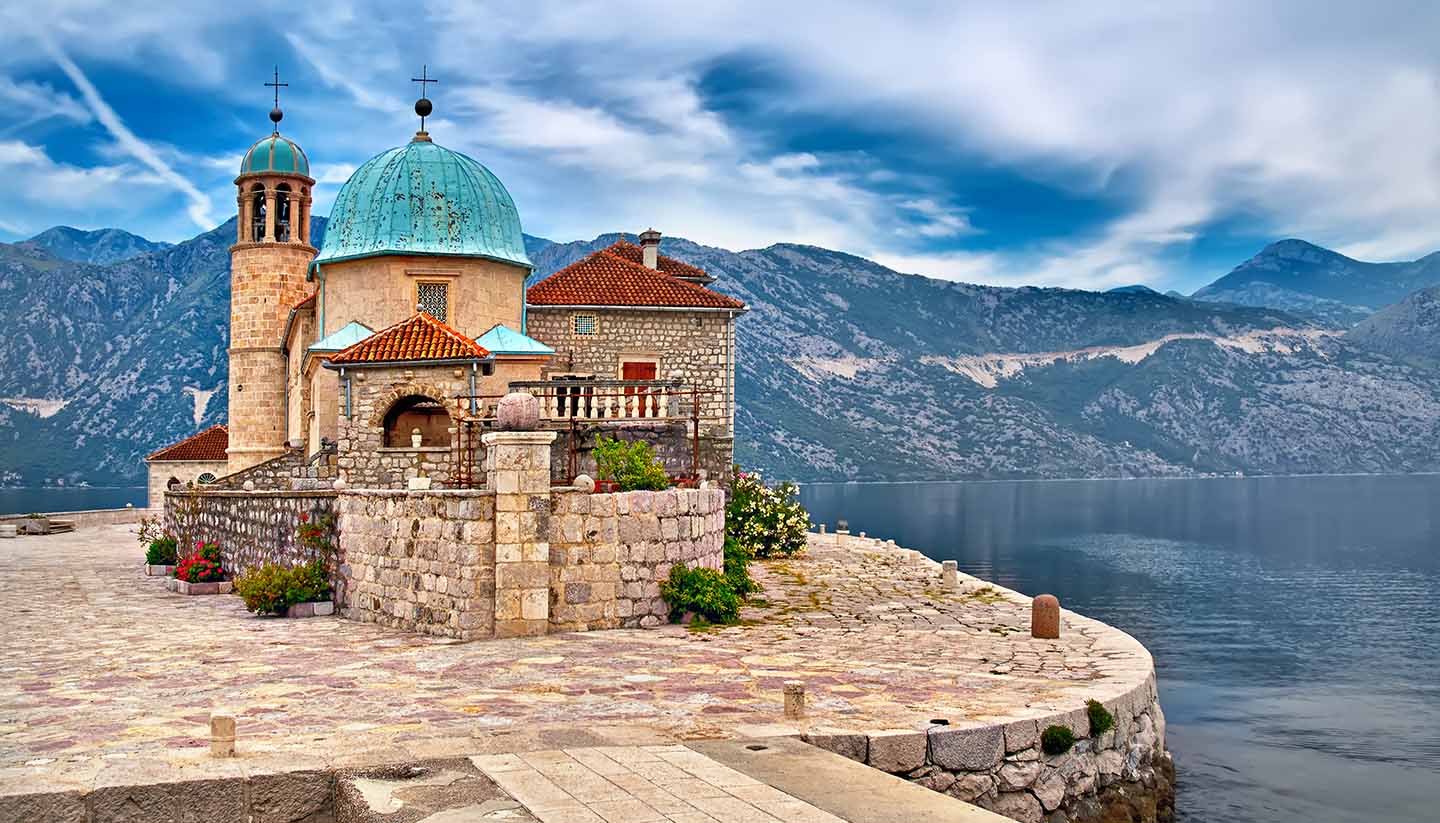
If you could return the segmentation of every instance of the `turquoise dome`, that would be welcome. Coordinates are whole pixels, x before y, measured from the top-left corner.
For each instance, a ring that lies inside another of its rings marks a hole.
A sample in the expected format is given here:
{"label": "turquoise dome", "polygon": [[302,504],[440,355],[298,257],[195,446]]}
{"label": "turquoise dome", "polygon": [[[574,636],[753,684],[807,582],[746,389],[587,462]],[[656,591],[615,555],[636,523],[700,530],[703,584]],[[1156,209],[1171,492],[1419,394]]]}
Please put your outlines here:
{"label": "turquoise dome", "polygon": [[486,258],[530,267],[517,210],[509,193],[494,174],[470,157],[420,138],[404,146],[394,148],[367,161],[350,176],[335,198],[316,264],[382,254],[443,255]]}
{"label": "turquoise dome", "polygon": [[245,154],[240,171],[241,175],[263,173],[298,174],[309,177],[308,159],[303,150],[294,142],[278,134],[272,134],[254,144]]}

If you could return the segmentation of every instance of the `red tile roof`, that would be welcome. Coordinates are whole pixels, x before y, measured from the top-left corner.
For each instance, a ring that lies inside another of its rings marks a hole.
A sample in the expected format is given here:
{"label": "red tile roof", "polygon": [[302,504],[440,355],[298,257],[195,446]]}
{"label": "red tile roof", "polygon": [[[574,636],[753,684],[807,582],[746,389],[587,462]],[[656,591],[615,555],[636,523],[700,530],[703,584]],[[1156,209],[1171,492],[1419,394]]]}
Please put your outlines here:
{"label": "red tile roof", "polygon": [[227,461],[228,433],[226,425],[218,424],[178,442],[154,452],[146,457],[146,461]]}
{"label": "red tile roof", "polygon": [[[663,255],[657,255],[657,262],[660,271],[678,277],[708,281],[713,279],[708,273],[701,269],[674,258]],[[606,251],[626,259],[634,263],[643,265],[643,250],[640,246],[621,240],[608,247]]]}
{"label": "red tile roof", "polygon": [[627,246],[639,254],[638,247],[622,242],[594,253],[556,272],[527,291],[527,303],[534,306],[618,306],[700,308],[743,310],[745,306],[741,301],[679,278],[662,270],[654,270],[627,258]]}
{"label": "red tile roof", "polygon": [[403,321],[381,330],[361,341],[337,353],[330,358],[331,364],[376,363],[403,361],[484,358],[491,354],[466,335],[425,313],[420,312]]}
{"label": "red tile roof", "polygon": [[292,306],[292,310],[300,310],[306,308],[313,308],[318,292],[312,292],[312,293]]}

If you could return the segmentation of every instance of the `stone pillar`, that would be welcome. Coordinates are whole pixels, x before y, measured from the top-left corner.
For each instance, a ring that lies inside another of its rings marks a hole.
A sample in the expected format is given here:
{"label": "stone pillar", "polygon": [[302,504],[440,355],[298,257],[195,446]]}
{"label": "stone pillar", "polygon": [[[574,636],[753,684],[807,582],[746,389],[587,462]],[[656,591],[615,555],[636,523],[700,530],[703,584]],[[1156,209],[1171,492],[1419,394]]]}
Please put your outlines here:
{"label": "stone pillar", "polygon": [[942,561],[942,583],[944,588],[948,590],[958,589],[958,565],[957,561],[951,560]]}
{"label": "stone pillar", "polygon": [[483,435],[482,442],[486,450],[487,483],[495,493],[495,632],[496,638],[543,635],[547,632],[549,619],[549,561],[550,465],[551,445],[557,435],[553,432],[529,431],[497,431]]}
{"label": "stone pillar", "polygon": [[292,232],[292,236],[306,244],[310,244],[310,224],[311,198],[305,195],[300,202],[298,232]]}
{"label": "stone pillar", "polygon": [[266,209],[265,235],[264,240],[273,242],[276,238],[275,225],[276,227],[276,189],[271,185],[267,184],[265,189]]}
{"label": "stone pillar", "polygon": [[1058,600],[1054,595],[1043,594],[1034,598],[1032,602],[1032,637],[1042,639],[1057,639],[1060,634],[1060,608]]}

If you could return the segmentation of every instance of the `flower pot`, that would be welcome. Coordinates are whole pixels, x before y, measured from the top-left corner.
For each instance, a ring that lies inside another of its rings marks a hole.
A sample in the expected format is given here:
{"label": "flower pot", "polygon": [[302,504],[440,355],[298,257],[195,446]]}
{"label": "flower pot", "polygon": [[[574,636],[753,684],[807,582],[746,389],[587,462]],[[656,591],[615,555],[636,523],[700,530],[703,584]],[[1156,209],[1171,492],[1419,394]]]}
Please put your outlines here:
{"label": "flower pot", "polygon": [[220,581],[200,583],[192,583],[172,577],[166,580],[166,587],[176,593],[193,596],[203,595],[229,594],[233,588],[233,581]]}
{"label": "flower pot", "polygon": [[285,616],[289,618],[301,618],[333,615],[335,612],[334,601],[326,601],[310,602],[294,604],[288,607]]}
{"label": "flower pot", "polygon": [[145,564],[146,576],[167,577],[173,575],[175,569],[175,565],[161,565]]}

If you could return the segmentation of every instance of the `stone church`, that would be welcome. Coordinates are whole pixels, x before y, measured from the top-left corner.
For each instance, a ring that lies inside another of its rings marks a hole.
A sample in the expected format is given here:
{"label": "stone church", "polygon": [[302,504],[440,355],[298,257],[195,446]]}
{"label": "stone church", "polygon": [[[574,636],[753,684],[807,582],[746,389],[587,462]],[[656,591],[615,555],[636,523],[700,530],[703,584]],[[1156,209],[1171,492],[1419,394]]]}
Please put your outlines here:
{"label": "stone church", "polygon": [[[733,452],[735,324],[746,305],[712,289],[708,273],[660,253],[661,235],[651,229],[583,257],[535,285],[517,206],[501,181],[477,160],[436,143],[423,126],[406,144],[385,150],[362,164],[340,188],[318,250],[309,235],[314,182],[303,148],[279,133],[280,110],[271,113],[276,129],[245,152],[237,179],[238,232],[232,249],[228,422],[149,455],[151,495],[196,482],[256,488],[342,483],[363,488],[453,488],[474,485],[481,474],[481,435],[493,422],[495,403],[514,388],[540,398],[544,425],[558,432],[552,456],[553,477],[560,483],[594,467],[588,452],[599,433],[653,442],[673,477],[724,479]],[[422,97],[416,113],[429,114],[430,102]]]}

